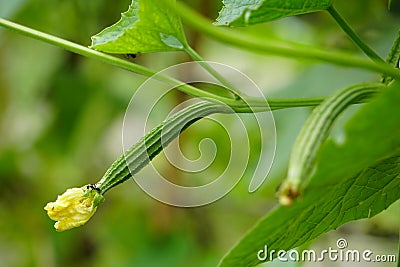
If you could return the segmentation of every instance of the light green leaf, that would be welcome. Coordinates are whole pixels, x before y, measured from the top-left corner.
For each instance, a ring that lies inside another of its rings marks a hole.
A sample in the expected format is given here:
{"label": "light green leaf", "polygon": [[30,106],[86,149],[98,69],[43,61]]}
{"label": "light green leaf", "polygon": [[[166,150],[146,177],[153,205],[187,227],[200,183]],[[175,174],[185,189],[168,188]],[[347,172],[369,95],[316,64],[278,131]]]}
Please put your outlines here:
{"label": "light green leaf", "polygon": [[143,0],[132,0],[129,10],[122,14],[121,19],[115,24],[105,29],[98,34],[92,37],[92,43],[91,48],[104,52],[110,53],[129,54],[154,52],[180,50],[186,45],[186,40],[179,17],[175,15],[163,1]]}
{"label": "light green leaf", "polygon": [[256,253],[267,245],[269,250],[289,250],[317,237],[326,232],[336,228],[348,221],[372,217],[385,209],[391,204],[400,198],[400,115],[400,108],[398,104],[400,100],[400,85],[395,83],[372,101],[361,108],[346,124],[344,138],[340,144],[331,139],[323,145],[320,151],[315,173],[301,197],[289,208],[280,206],[265,216],[223,259],[220,266],[254,266],[260,263]]}
{"label": "light green leaf", "polygon": [[332,5],[333,0],[290,0],[286,1],[274,0],[224,0],[223,2],[224,6],[220,12],[219,16],[217,19],[216,25],[244,26],[266,22],[278,19],[285,17],[314,12],[324,10],[328,8]]}

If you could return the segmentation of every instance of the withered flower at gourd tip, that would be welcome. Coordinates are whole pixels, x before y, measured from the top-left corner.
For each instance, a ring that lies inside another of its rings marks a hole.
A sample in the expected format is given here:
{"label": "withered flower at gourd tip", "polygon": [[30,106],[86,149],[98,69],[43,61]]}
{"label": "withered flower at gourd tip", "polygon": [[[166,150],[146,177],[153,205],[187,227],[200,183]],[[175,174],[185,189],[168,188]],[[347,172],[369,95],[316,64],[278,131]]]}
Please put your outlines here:
{"label": "withered flower at gourd tip", "polygon": [[99,204],[104,201],[103,196],[92,186],[84,186],[80,188],[70,188],[63,194],[58,196],[57,201],[48,203],[44,208],[51,219],[57,221],[54,226],[57,231],[62,231],[83,225],[90,219],[95,212]]}

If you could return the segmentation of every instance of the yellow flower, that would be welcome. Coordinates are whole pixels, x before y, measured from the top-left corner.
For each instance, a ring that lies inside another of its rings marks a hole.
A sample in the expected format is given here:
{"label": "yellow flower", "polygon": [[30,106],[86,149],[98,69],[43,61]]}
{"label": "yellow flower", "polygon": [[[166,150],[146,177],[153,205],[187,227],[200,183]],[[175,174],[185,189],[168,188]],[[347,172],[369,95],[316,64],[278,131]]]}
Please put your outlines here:
{"label": "yellow flower", "polygon": [[57,231],[62,231],[83,225],[90,219],[95,212],[98,206],[104,199],[94,186],[86,186],[79,188],[70,188],[63,194],[58,196],[57,201],[48,203],[44,208],[51,219],[57,221],[54,226]]}

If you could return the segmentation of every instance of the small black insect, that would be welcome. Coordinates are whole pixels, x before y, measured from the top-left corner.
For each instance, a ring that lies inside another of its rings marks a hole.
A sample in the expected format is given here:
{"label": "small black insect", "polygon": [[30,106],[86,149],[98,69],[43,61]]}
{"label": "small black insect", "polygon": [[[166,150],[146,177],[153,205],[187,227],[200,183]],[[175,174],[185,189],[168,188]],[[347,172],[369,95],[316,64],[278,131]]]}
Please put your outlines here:
{"label": "small black insect", "polygon": [[95,184],[88,184],[87,186],[87,190],[92,189],[92,190],[96,190],[96,191],[100,192],[100,189],[98,188],[97,187]]}
{"label": "small black insect", "polygon": [[137,56],[137,54],[135,54],[129,53],[131,54],[126,54],[126,57],[129,58],[135,59]]}
{"label": "small black insect", "polygon": [[128,60],[133,60],[137,58],[140,54],[140,52],[136,52],[138,53],[132,53],[124,54],[123,56]]}

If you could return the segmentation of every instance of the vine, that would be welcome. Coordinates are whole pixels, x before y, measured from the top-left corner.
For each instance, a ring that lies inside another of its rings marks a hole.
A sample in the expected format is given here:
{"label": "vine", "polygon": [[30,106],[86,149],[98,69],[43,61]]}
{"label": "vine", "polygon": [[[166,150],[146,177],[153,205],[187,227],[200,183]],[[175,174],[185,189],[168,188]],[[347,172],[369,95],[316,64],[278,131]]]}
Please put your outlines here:
{"label": "vine", "polygon": [[[299,246],[349,221],[370,217],[384,210],[400,198],[400,132],[399,125],[400,77],[399,65],[400,55],[400,35],[397,36],[385,61],[354,31],[330,0],[320,1],[291,0],[287,2],[259,0],[256,6],[251,0],[226,0],[215,24],[238,27],[267,22],[289,16],[322,11],[328,12],[344,32],[368,58],[340,51],[327,51],[322,48],[302,45],[291,42],[271,41],[230,28],[217,26],[181,1],[165,0],[132,0],[129,10],[121,15],[121,20],[92,37],[92,45],[88,47],[0,18],[0,25],[21,34],[86,57],[100,61],[144,76],[153,78],[200,101],[184,108],[167,118],[139,140],[114,162],[97,183],[69,189],[54,201],[44,206],[50,218],[56,221],[55,230],[62,231],[83,225],[90,219],[103,201],[105,193],[135,175],[148,164],[188,127],[197,121],[212,114],[250,113],[254,115],[281,109],[304,107],[316,107],[304,125],[292,149],[288,169],[288,173],[279,190],[280,205],[260,219],[259,223],[221,260],[220,266],[255,266],[260,262],[253,253],[264,245],[276,250],[288,250]],[[270,98],[249,96],[215,68],[188,44],[181,21],[193,30],[225,44],[256,53],[283,57],[295,60],[304,59],[358,69],[375,73],[382,76],[381,82],[361,83],[338,90],[330,96],[307,98]],[[160,52],[179,51],[186,53],[217,81],[206,90],[197,83],[187,83],[168,75],[112,55]],[[343,141],[329,138],[330,131],[338,117],[352,104],[363,104],[344,126]]]}

